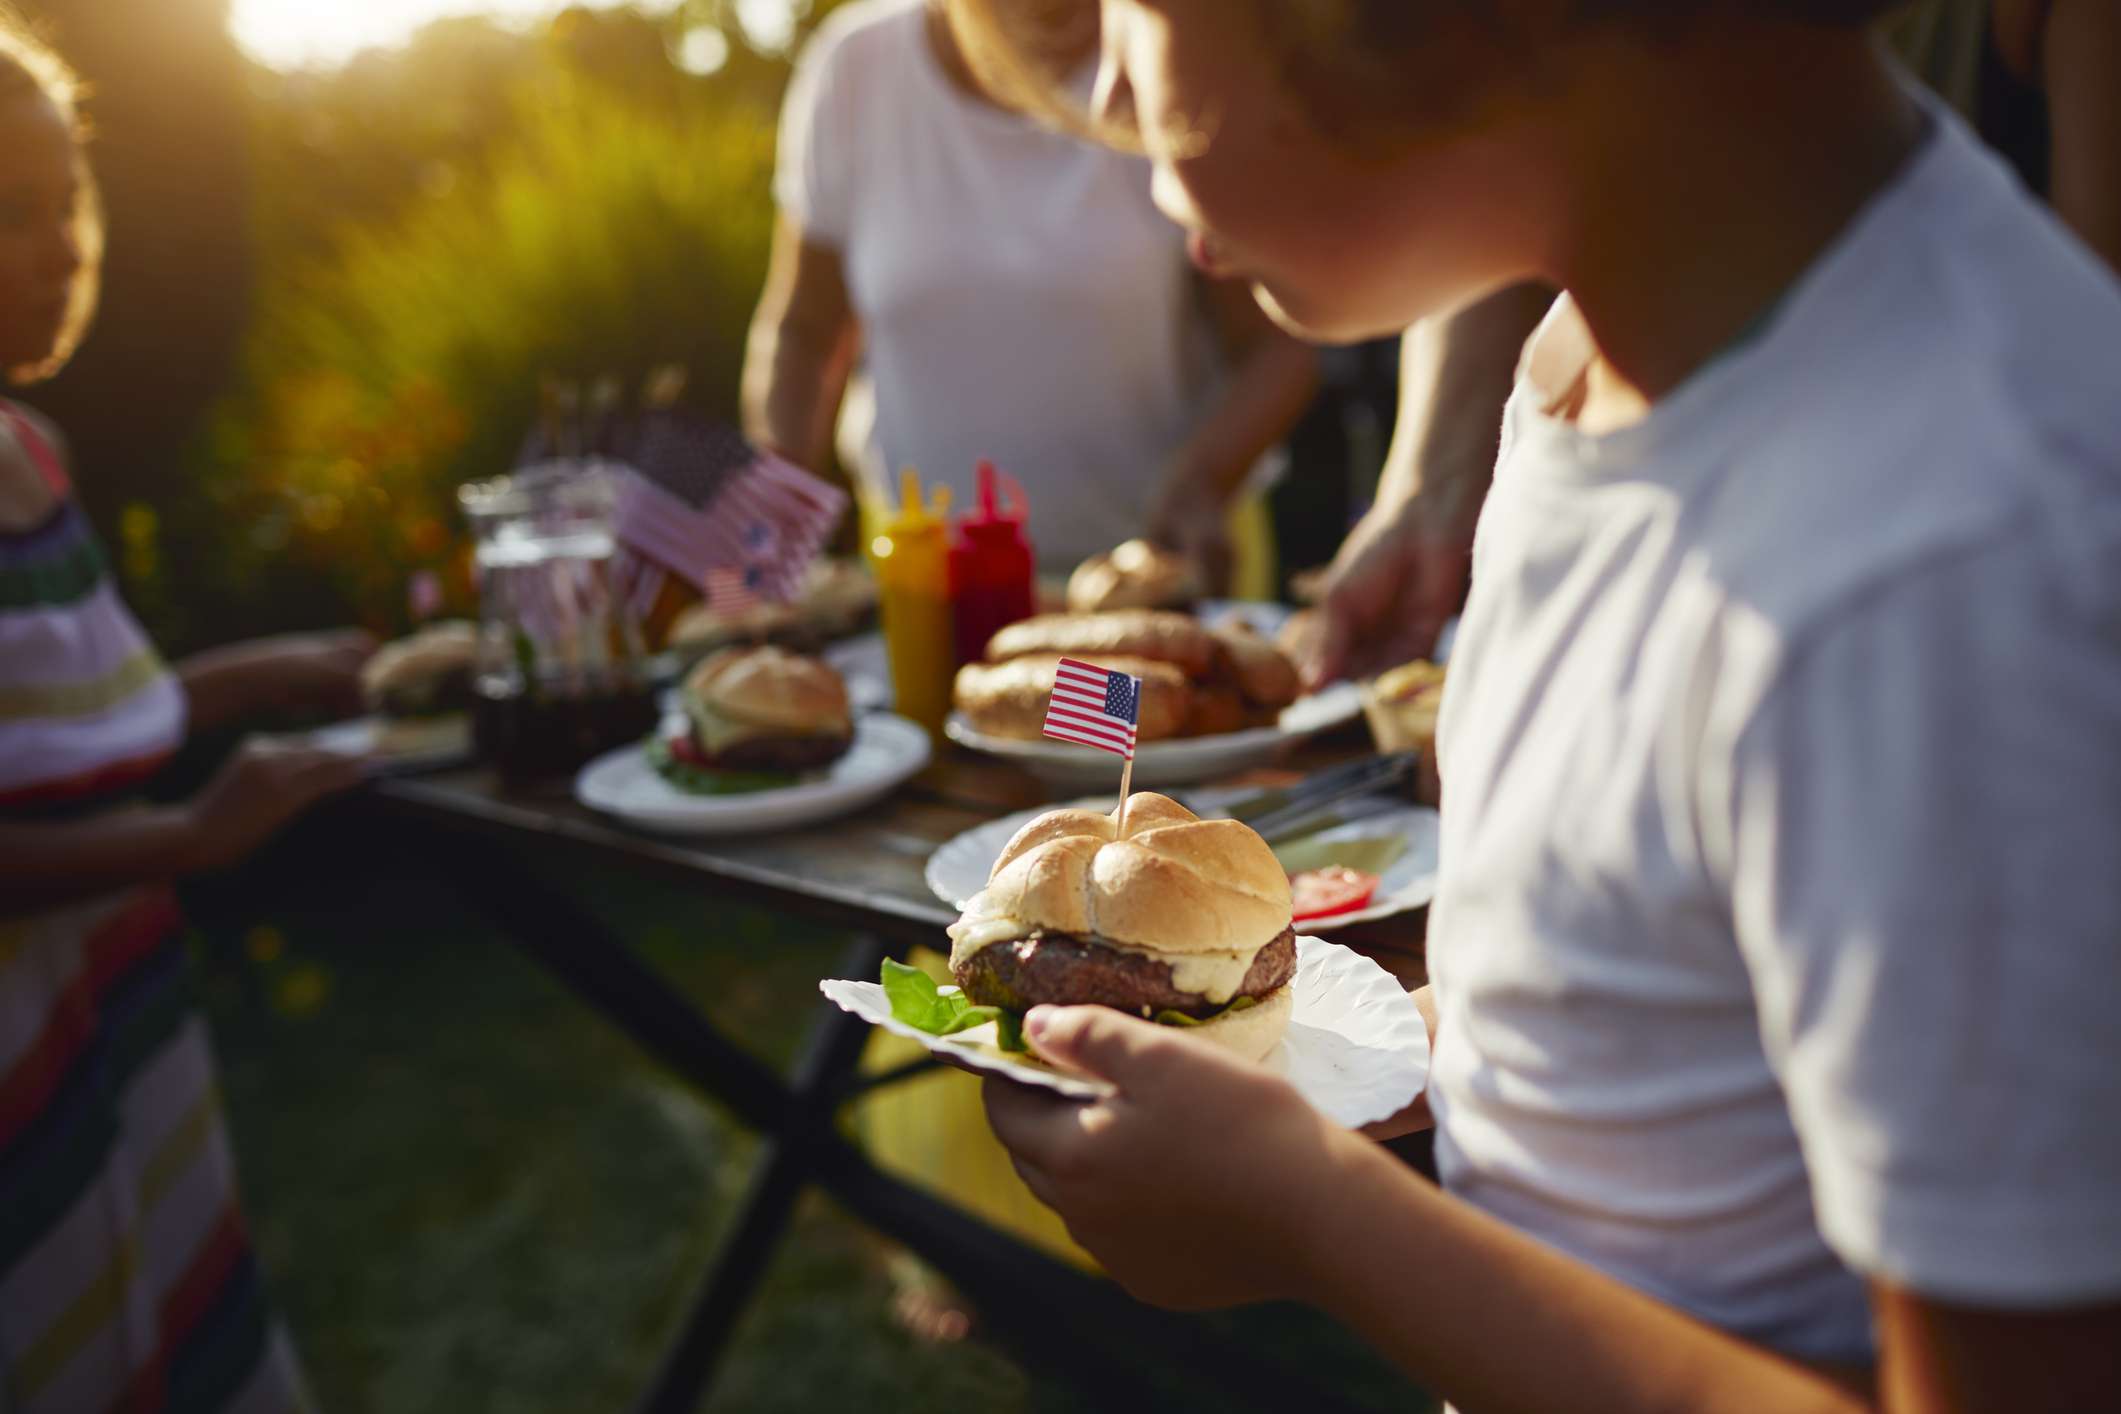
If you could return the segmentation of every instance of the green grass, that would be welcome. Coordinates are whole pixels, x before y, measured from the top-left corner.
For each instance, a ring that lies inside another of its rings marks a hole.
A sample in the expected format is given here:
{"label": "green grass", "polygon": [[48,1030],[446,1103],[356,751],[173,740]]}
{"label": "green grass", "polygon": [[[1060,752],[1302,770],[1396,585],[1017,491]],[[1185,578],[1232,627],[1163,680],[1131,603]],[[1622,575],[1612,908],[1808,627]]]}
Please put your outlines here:
{"label": "green grass", "polygon": [[[358,896],[272,905],[268,928],[205,923],[199,953],[248,1200],[270,1281],[328,1411],[560,1411],[626,1409],[644,1386],[667,1333],[738,1197],[757,1142],[720,1111],[694,1097],[434,886],[398,881],[363,883]],[[824,1200],[809,1197],[739,1333],[707,1409],[752,1414],[818,1410],[911,1411],[967,1406],[986,1414],[1056,1414],[1090,1407],[1071,1391],[1036,1385],[1004,1357],[976,1341],[938,1348],[910,1339],[891,1320],[885,1246]],[[577,890],[743,1042],[785,1067],[843,943],[837,936],[622,880],[583,877]],[[1426,1407],[1343,1335],[1297,1312],[1252,1312],[1228,1318],[1244,1333],[1321,1370],[1321,1381],[1369,1389],[1378,1408]]]}

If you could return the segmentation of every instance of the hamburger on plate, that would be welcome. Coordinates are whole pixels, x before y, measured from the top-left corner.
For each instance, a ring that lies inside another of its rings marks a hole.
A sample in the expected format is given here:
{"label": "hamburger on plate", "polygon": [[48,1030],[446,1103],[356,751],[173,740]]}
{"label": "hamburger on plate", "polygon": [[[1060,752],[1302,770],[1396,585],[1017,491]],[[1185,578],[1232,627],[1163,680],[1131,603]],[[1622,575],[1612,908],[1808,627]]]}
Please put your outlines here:
{"label": "hamburger on plate", "polygon": [[1202,820],[1163,795],[1144,792],[1128,799],[1122,835],[1118,814],[1059,808],[1030,822],[1004,847],[986,886],[952,928],[951,972],[967,1000],[1019,1021],[1023,1012],[1038,1004],[1098,1004],[1178,1027],[1255,1061],[1272,1052],[1289,1023],[1296,958],[1290,883],[1274,853],[1255,831],[1235,820]]}
{"label": "hamburger on plate", "polygon": [[468,621],[453,620],[436,623],[377,651],[361,668],[361,688],[366,705],[382,722],[376,750],[386,753],[414,752],[459,744],[467,728],[465,716],[474,706],[477,645],[477,627]]}
{"label": "hamburger on plate", "polygon": [[649,753],[660,774],[682,790],[712,794],[786,784],[790,776],[827,767],[847,752],[854,737],[848,692],[838,673],[822,661],[768,646],[725,650],[703,660],[683,680],[678,691],[683,720],[678,730],[665,730],[650,742]]}

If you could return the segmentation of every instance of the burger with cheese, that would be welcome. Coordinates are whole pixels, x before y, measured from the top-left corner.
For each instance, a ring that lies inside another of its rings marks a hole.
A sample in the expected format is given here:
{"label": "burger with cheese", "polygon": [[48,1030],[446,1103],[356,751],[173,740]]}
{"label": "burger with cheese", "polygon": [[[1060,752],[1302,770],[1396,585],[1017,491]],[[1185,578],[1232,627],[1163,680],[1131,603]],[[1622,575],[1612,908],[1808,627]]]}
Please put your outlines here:
{"label": "burger with cheese", "polygon": [[1289,1023],[1296,958],[1290,886],[1281,864],[1259,835],[1237,820],[1202,820],[1165,796],[1140,792],[1127,801],[1124,834],[1118,817],[1081,809],[1056,809],[1027,824],[1005,847],[985,887],[952,928],[951,973],[968,1001],[1016,1017],[1037,1004],[1099,1004],[1182,1028],[1256,1061],[1273,1050]]}
{"label": "burger with cheese", "polygon": [[468,715],[474,704],[477,646],[477,628],[469,622],[453,620],[437,623],[383,647],[363,665],[360,682],[365,703],[380,725],[375,749],[384,754],[462,747],[468,731]]}
{"label": "burger with cheese", "polygon": [[683,718],[652,740],[648,749],[654,765],[673,785],[697,793],[718,793],[784,784],[786,776],[826,767],[848,752],[854,729],[847,691],[840,675],[824,662],[771,647],[724,650],[705,659],[689,673],[678,689]]}

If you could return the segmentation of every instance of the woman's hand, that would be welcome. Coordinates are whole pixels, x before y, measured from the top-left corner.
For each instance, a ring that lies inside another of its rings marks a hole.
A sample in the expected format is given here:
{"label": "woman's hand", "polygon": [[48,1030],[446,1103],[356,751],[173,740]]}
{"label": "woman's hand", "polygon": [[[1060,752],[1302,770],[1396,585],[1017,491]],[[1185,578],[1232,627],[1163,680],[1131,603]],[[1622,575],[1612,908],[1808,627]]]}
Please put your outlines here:
{"label": "woman's hand", "polygon": [[365,776],[365,763],[360,757],[264,738],[253,738],[245,743],[185,811],[187,842],[177,873],[210,872],[234,866],[290,822],[322,800],[359,784]]}
{"label": "woman's hand", "polygon": [[1314,687],[1344,677],[1369,675],[1432,653],[1443,625],[1462,607],[1471,561],[1472,528],[1431,513],[1419,497],[1400,505],[1375,507],[1352,531],[1332,563],[1321,602],[1323,624],[1311,661],[1300,665]]}
{"label": "woman's hand", "polygon": [[1084,1103],[1004,1080],[990,1079],[984,1089],[989,1119],[1031,1191],[1063,1217],[1071,1234],[1130,1292],[1157,1305],[1193,1309],[1298,1296],[1309,1286],[1306,1223],[1330,1195],[1336,1145],[1359,1141],[1330,1127],[1285,1081],[1194,1038],[1102,1007],[1035,1008],[1026,1018],[1026,1037],[1038,1053],[1058,1065],[1107,1080],[1117,1088],[1110,1098]]}

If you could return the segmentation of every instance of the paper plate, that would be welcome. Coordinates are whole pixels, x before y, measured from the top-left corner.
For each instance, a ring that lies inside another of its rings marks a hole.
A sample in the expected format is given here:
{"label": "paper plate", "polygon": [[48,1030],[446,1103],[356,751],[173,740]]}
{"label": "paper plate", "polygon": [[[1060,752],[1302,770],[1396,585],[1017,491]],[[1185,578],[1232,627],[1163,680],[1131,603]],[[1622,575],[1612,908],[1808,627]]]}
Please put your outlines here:
{"label": "paper plate", "polygon": [[575,795],[582,804],[636,826],[661,833],[703,836],[761,833],[795,828],[852,813],[883,797],[926,765],[932,753],[928,736],[917,724],[890,714],[873,714],[856,719],[853,746],[825,771],[787,787],[722,796],[695,795],[676,788],[655,771],[639,743],[616,750],[588,764],[576,779]]}
{"label": "paper plate", "polygon": [[[1342,946],[1313,937],[1299,936],[1291,1023],[1282,1041],[1262,1064],[1283,1076],[1326,1118],[1351,1129],[1388,1118],[1403,1109],[1426,1085],[1429,1043],[1424,1020],[1402,985],[1373,960]],[[962,1064],[1077,1098],[1098,1098],[1110,1090],[1105,1084],[996,1049],[992,1023],[943,1038],[922,1032],[893,1018],[879,982],[828,980],[819,983],[824,995],[845,1010]]]}
{"label": "paper plate", "polygon": [[[1133,778],[1136,787],[1153,788],[1197,783],[1235,774],[1272,762],[1283,749],[1310,736],[1350,722],[1361,715],[1361,694],[1355,685],[1343,681],[1286,707],[1275,726],[1201,737],[1161,740],[1138,745]],[[1052,785],[1083,791],[1105,786],[1117,791],[1119,762],[1110,753],[1045,738],[1025,739],[993,736],[976,730],[959,714],[952,714],[945,728],[951,739],[976,751],[1014,761]]]}
{"label": "paper plate", "polygon": [[[1383,871],[1372,903],[1364,909],[1328,918],[1304,920],[1304,928],[1325,933],[1363,922],[1391,917],[1427,905],[1435,896],[1440,818],[1433,809],[1387,800],[1366,798],[1337,808],[1352,818],[1300,837],[1307,847],[1389,835],[1405,840],[1405,850]],[[1029,821],[1059,806],[1048,806],[1011,814],[963,832],[942,844],[929,858],[925,870],[926,883],[939,899],[960,911],[985,885],[995,862],[1010,838]],[[1186,804],[1207,816],[1250,791],[1223,787],[1187,792]],[[1109,812],[1115,803],[1114,793],[1068,802],[1071,806]]]}
{"label": "paper plate", "polygon": [[305,733],[301,739],[318,749],[368,758],[377,774],[406,774],[445,769],[469,763],[475,754],[469,714],[457,713],[422,721],[388,722],[374,715],[343,721]]}

